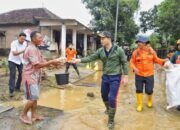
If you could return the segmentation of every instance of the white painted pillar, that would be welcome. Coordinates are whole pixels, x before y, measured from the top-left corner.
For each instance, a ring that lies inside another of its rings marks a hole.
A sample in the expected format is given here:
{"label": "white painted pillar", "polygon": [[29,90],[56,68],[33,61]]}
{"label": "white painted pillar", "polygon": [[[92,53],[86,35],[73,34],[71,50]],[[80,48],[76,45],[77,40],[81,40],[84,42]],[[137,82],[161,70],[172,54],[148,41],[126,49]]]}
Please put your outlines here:
{"label": "white painted pillar", "polygon": [[84,55],[87,56],[87,34],[84,34]]}
{"label": "white painted pillar", "polygon": [[66,48],[66,25],[63,24],[61,27],[61,47],[60,45],[61,49],[60,47],[61,51],[61,56],[64,57],[66,56],[65,52]]}
{"label": "white painted pillar", "polygon": [[54,42],[53,35],[53,30],[51,26],[51,39],[50,37],[51,42]]}
{"label": "white painted pillar", "polygon": [[72,38],[72,43],[74,47],[75,51],[76,49],[76,45],[77,47],[76,43],[77,45],[77,33],[76,29],[73,29]]}

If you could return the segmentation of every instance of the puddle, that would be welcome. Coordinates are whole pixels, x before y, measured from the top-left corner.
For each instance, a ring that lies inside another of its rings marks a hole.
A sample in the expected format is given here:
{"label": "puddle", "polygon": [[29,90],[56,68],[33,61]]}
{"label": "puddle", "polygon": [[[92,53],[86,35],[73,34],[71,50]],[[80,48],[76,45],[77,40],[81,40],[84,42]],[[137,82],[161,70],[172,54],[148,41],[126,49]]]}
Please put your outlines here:
{"label": "puddle", "polygon": [[[38,105],[47,107],[62,110],[71,110],[75,109],[82,108],[89,99],[90,101],[90,98],[86,96],[88,92],[94,92],[95,89],[93,88],[88,88],[80,86],[74,86],[70,87],[65,87],[64,89],[60,89],[54,88],[50,89],[47,91],[41,92],[40,97],[38,101]],[[2,105],[8,106],[12,106],[16,108],[17,108],[24,105],[26,101],[25,99],[21,101],[11,101],[2,103]]]}
{"label": "puddle", "polygon": [[41,93],[40,99],[38,101],[38,105],[44,106],[48,107],[53,108],[64,110],[68,110],[75,109],[82,107],[86,97],[86,92],[88,92],[82,89],[84,88],[66,88],[64,89],[52,89],[46,92]]}

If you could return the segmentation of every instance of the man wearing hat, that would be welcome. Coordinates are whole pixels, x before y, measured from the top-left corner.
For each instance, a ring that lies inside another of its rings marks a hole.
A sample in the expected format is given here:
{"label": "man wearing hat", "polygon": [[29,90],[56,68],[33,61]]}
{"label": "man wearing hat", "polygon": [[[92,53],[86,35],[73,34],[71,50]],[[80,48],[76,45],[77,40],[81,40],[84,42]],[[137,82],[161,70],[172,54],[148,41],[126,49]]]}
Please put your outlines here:
{"label": "man wearing hat", "polygon": [[155,51],[148,45],[149,43],[149,41],[147,37],[143,36],[139,36],[136,41],[138,47],[133,53],[132,57],[130,61],[131,66],[133,69],[135,73],[135,81],[137,100],[137,111],[140,112],[142,111],[143,107],[143,90],[145,85],[145,92],[147,95],[147,105],[150,109],[152,107],[153,103],[152,104],[152,99],[154,84],[154,63],[161,64],[159,65],[164,65],[165,61],[165,60],[158,58]]}
{"label": "man wearing hat", "polygon": [[[172,57],[171,57],[170,61],[174,64],[180,64],[180,38],[177,42],[176,50]],[[179,107],[178,105],[177,110],[180,111],[180,106]]]}
{"label": "man wearing hat", "polygon": [[98,49],[96,53],[87,57],[80,59],[74,59],[73,63],[74,62],[78,62],[85,63],[93,61],[99,59],[103,62],[103,72],[101,88],[101,95],[104,103],[106,107],[106,115],[107,113],[109,118],[108,121],[108,126],[110,130],[113,130],[114,128],[114,118],[116,110],[117,104],[117,100],[118,92],[122,77],[121,75],[123,74],[123,78],[122,83],[125,84],[127,83],[128,78],[128,74],[127,59],[124,52],[121,47],[118,46],[112,43],[112,37],[110,32],[105,31],[99,34],[99,35],[101,39],[102,47]]}

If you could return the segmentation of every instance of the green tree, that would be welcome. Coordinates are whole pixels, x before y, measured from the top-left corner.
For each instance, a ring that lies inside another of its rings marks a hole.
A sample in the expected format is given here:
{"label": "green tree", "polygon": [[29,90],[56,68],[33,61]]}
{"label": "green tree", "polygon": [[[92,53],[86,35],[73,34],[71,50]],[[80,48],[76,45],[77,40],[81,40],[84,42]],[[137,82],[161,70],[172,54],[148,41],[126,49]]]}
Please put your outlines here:
{"label": "green tree", "polygon": [[180,36],[180,0],[165,0],[165,1],[161,3],[158,7],[158,11],[157,14],[158,16],[157,27],[159,27],[159,31],[162,33],[163,33],[168,37],[178,39]]}
{"label": "green tree", "polygon": [[159,38],[158,34],[153,33],[155,34],[150,35],[149,39],[150,41],[150,45],[151,43],[152,48],[156,49],[160,47],[161,46],[160,41],[160,36]]}
{"label": "green tree", "polygon": [[155,32],[157,32],[167,41],[170,39],[179,39],[180,35],[180,0],[164,0],[160,5],[156,6],[152,9],[148,11],[142,12],[141,13],[141,19],[140,17],[141,25],[141,29],[145,32],[148,30],[155,30]]}
{"label": "green tree", "polygon": [[154,6],[154,8],[147,11],[144,11],[140,12],[140,17],[141,15],[140,19],[140,23],[141,21],[140,27],[143,33],[144,32],[145,34],[146,31],[151,30],[156,30],[157,28],[156,27],[157,13],[157,6]]}
{"label": "green tree", "polygon": [[[116,19],[116,0],[82,0],[82,1],[90,11],[90,12],[94,18],[92,19],[90,23],[91,27],[94,31],[100,31],[107,30],[114,34],[115,23]],[[118,34],[117,38],[119,43],[126,42],[132,42],[132,40],[138,32],[139,29],[137,25],[135,24],[134,19],[134,14],[137,10],[139,6],[139,0],[120,0],[119,10],[118,29]]]}

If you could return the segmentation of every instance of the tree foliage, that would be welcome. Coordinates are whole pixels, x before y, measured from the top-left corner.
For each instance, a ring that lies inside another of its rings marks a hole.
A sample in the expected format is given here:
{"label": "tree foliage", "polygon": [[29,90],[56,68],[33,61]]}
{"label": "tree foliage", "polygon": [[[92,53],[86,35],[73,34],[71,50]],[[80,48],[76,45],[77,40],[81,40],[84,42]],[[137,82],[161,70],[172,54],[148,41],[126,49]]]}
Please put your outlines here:
{"label": "tree foliage", "polygon": [[149,38],[151,46],[155,49],[159,48],[161,46],[160,42],[160,38],[159,38],[158,34],[154,34],[156,33],[152,34]]}
{"label": "tree foliage", "polygon": [[149,30],[154,30],[152,29],[156,30],[156,26],[157,12],[157,6],[154,6],[154,8],[149,10],[150,11],[144,11],[140,12],[140,17],[141,15],[140,19],[140,23],[141,21],[140,27],[143,33],[144,31],[144,33]]}
{"label": "tree foliage", "polygon": [[156,6],[152,9],[148,11],[142,12],[141,13],[141,19],[140,17],[142,31],[147,32],[145,31],[154,29],[156,33],[157,31],[162,36],[166,38],[166,40],[171,39],[178,39],[180,36],[180,0],[164,0],[160,5]]}
{"label": "tree foliage", "polygon": [[[90,12],[94,18],[92,19],[90,23],[93,30],[96,31],[100,31],[107,30],[114,34],[116,17],[116,0],[82,0],[82,1],[90,11]],[[129,42],[133,39],[138,32],[138,26],[135,24],[134,19],[134,14],[137,9],[138,9],[139,5],[139,0],[120,0],[119,12],[118,27],[118,34],[117,38],[120,43],[122,43],[122,41]]]}

